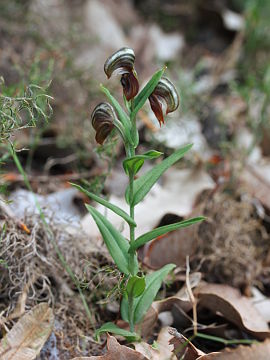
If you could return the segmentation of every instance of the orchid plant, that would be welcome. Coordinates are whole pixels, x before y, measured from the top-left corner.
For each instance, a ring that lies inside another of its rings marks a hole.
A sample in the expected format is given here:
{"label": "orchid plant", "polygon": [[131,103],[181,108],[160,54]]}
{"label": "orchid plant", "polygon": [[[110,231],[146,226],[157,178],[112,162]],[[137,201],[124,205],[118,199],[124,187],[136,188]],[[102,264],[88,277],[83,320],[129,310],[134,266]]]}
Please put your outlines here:
{"label": "orchid plant", "polygon": [[[129,183],[126,190],[125,197],[126,201],[129,206],[129,214],[115,205],[75,184],[71,184],[92,199],[119,215],[129,225],[130,233],[129,240],[124,237],[105,216],[89,205],[85,204],[96,223],[112,258],[123,276],[123,291],[120,309],[122,319],[129,324],[129,330],[123,329],[111,322],[103,325],[96,332],[97,336],[104,332],[109,332],[124,336],[127,340],[134,341],[140,338],[138,332],[139,326],[155,298],[165,277],[175,268],[175,264],[168,264],[156,271],[145,275],[140,269],[137,256],[137,249],[157,237],[180,228],[186,227],[203,220],[202,216],[168,225],[159,227],[136,238],[135,231],[137,227],[134,210],[136,205],[143,200],[162,174],[171,166],[181,159],[192,146],[192,143],[184,146],[156,165],[139,177],[136,176],[145,162],[159,157],[163,154],[155,150],[150,150],[143,154],[136,155],[136,149],[139,143],[139,138],[135,117],[148,99],[151,107],[161,127],[164,122],[164,116],[178,109],[179,103],[179,97],[175,87],[171,81],[163,76],[165,67],[156,72],[140,92],[138,78],[134,65],[135,61],[135,55],[133,49],[125,47],[116,52],[106,60],[104,67],[105,73],[109,79],[116,72],[120,72],[125,108],[124,109],[106,87],[101,84],[101,90],[106,96],[109,102],[99,103],[92,112],[92,125],[96,133],[96,141],[102,145],[114,128],[119,134],[125,147],[126,157],[123,162],[123,168],[129,179]],[[164,104],[166,108],[165,115],[163,110]]]}

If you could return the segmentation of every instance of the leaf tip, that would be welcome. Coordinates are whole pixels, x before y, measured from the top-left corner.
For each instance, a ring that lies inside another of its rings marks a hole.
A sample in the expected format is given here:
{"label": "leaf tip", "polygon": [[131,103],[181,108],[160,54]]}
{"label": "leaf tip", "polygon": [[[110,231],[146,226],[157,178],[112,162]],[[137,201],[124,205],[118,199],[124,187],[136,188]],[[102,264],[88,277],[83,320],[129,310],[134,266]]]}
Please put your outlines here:
{"label": "leaf tip", "polygon": [[93,207],[88,204],[84,203],[86,204],[84,204],[87,210],[92,214],[93,210]]}
{"label": "leaf tip", "polygon": [[99,86],[102,92],[105,92],[106,90],[105,86],[101,83],[100,82]]}

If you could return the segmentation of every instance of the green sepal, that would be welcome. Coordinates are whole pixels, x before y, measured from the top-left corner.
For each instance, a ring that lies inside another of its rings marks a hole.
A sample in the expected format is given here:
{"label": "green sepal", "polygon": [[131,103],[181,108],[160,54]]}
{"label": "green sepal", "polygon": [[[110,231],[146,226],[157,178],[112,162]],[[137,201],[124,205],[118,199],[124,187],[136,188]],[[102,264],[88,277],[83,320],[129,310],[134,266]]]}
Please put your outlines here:
{"label": "green sepal", "polygon": [[134,305],[134,322],[135,324],[139,322],[147,312],[154,300],[161,286],[162,282],[169,272],[177,266],[174,264],[167,264],[162,268],[158,270],[153,273],[146,275],[145,279],[146,283],[146,287],[144,292],[140,297],[136,299],[136,305]]}
{"label": "green sepal", "polygon": [[135,276],[130,277],[127,284],[126,289],[127,294],[132,297],[135,298],[139,297],[143,292],[145,288],[146,284],[145,281],[145,277],[140,277],[135,275]]}
{"label": "green sepal", "polygon": [[[128,263],[129,254],[128,253],[129,247],[129,243],[117,229],[101,214],[97,210],[91,206],[86,204],[85,206],[92,216],[96,223],[99,229],[105,243],[111,256],[121,272],[127,275],[131,274],[130,273]],[[135,272],[139,271],[138,270],[138,264],[135,256],[135,265],[136,263]]]}
{"label": "green sepal", "polygon": [[106,200],[98,196],[93,193],[88,191],[78,184],[70,183],[70,184],[81,192],[83,193],[91,199],[97,202],[102,205],[111,210],[118,215],[124,219],[127,223],[136,227],[137,226],[135,222],[127,213],[117,206],[112,204]]}
{"label": "green sepal", "polygon": [[192,218],[190,219],[160,227],[156,228],[151,231],[144,234],[137,238],[132,246],[130,247],[129,252],[133,251],[137,249],[148,242],[160,236],[175,230],[182,228],[187,227],[202,221],[206,218],[202,216],[200,217]]}
{"label": "green sepal", "polygon": [[113,334],[122,336],[126,338],[127,340],[131,342],[140,340],[140,336],[137,333],[126,330],[119,327],[115,324],[111,322],[108,322],[103,325],[98,329],[96,330],[95,334],[95,338],[98,339],[99,339],[100,335],[101,334],[105,332],[113,333]]}
{"label": "green sepal", "polygon": [[144,87],[140,92],[134,99],[134,108],[131,114],[131,119],[134,119],[137,113],[143,106],[146,101],[152,93],[157,85],[163,74],[166,68],[167,67],[163,67],[162,69],[156,72]]}
{"label": "green sepal", "polygon": [[144,160],[148,160],[158,158],[163,153],[153,150],[151,150],[141,155],[136,155],[128,158],[123,161],[123,167],[125,171],[127,174],[131,173],[134,175],[136,175],[143,165],[144,164]]}
{"label": "green sepal", "polygon": [[[136,180],[134,181],[133,190],[133,194],[132,205],[134,206],[140,202],[144,198],[154,185],[162,174],[171,166],[183,157],[185,153],[189,151],[194,144],[189,144],[181,148],[165,159],[160,163],[156,165],[151,169]],[[128,185],[125,195],[126,201],[129,205],[129,186]]]}

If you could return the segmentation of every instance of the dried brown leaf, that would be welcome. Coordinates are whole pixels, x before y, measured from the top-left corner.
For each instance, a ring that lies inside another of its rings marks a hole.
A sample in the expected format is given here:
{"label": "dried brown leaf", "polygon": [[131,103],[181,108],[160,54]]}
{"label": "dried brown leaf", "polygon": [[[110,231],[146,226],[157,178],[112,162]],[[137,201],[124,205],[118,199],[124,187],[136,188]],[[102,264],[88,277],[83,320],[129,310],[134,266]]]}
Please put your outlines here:
{"label": "dried brown leaf", "polygon": [[[171,310],[173,306],[180,309],[181,311],[188,312],[192,309],[192,303],[190,300],[186,284],[175,294],[175,295],[165,299],[153,302],[152,307],[159,313],[165,311]],[[201,273],[197,272],[195,272],[190,275],[190,284],[191,288],[193,288],[197,287],[201,279]]]}
{"label": "dried brown leaf", "polygon": [[49,307],[47,303],[42,303],[37,305],[20,319],[9,332],[0,342],[0,360],[30,360],[36,358],[50,334],[53,328],[54,318],[52,310]]}
{"label": "dried brown leaf", "polygon": [[136,350],[143,354],[147,359],[152,360],[164,360],[166,359],[175,360],[177,359],[175,355],[173,353],[173,345],[170,345],[169,342],[171,340],[172,336],[168,331],[169,327],[163,327],[160,332],[156,341],[157,349],[155,349],[150,345],[149,344],[144,342],[136,343],[134,345]]}
{"label": "dried brown leaf", "polygon": [[169,343],[173,345],[174,347],[174,352],[177,358],[177,359],[194,360],[205,354],[205,353],[198,349],[185,337],[181,334],[175,329],[171,327],[168,331],[172,336],[172,337]]}
{"label": "dried brown leaf", "polygon": [[71,360],[128,360],[148,360],[146,357],[137,351],[123,345],[120,345],[117,341],[115,337],[108,335],[107,338],[107,353],[104,355],[99,356],[81,357],[77,357]]}
{"label": "dried brown leaf", "polygon": [[206,284],[197,289],[196,293],[198,296],[200,305],[204,306],[214,312],[219,312],[229,321],[235,324],[235,325],[251,334],[255,337],[262,340],[266,338],[270,337],[270,333],[268,325],[266,321],[257,310],[247,297],[241,295],[240,291],[227,285],[215,284]]}

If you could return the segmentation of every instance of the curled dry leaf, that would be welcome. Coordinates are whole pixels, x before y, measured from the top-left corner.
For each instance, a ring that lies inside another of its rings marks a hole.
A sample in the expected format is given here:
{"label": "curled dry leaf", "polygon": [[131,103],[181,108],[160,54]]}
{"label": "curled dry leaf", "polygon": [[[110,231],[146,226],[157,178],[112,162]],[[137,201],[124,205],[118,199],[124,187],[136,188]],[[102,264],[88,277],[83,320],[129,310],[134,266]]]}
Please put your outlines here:
{"label": "curled dry leaf", "polygon": [[0,360],[31,360],[36,358],[49,336],[53,328],[54,318],[52,310],[49,307],[47,303],[42,303],[37,305],[20,319],[9,332],[0,342]]}
{"label": "curled dry leaf", "polygon": [[197,360],[200,356],[205,355],[205,353],[195,347],[188,339],[178,332],[177,331],[177,330],[173,328],[169,328],[168,333],[173,336],[172,337],[169,343],[173,345],[174,349],[173,351],[178,359],[193,360]]}
{"label": "curled dry leaf", "polygon": [[221,313],[226,319],[255,337],[261,340],[263,340],[270,337],[270,331],[266,320],[261,315],[247,297],[242,296],[239,290],[226,285],[214,284],[206,284],[198,288],[195,292],[198,296],[200,305],[204,306],[212,311]]}
{"label": "curled dry leaf", "polygon": [[99,356],[81,357],[77,357],[71,360],[128,360],[148,360],[144,355],[139,352],[128,347],[123,345],[120,345],[117,341],[115,337],[108,335],[107,338],[107,352],[105,355]]}
{"label": "curled dry leaf", "polygon": [[218,353],[213,353],[202,356],[197,359],[200,360],[247,360],[251,359],[262,360],[269,360],[270,356],[270,341],[266,340],[265,342],[261,343],[257,343],[250,346],[240,346],[235,350],[228,349],[222,352]]}

